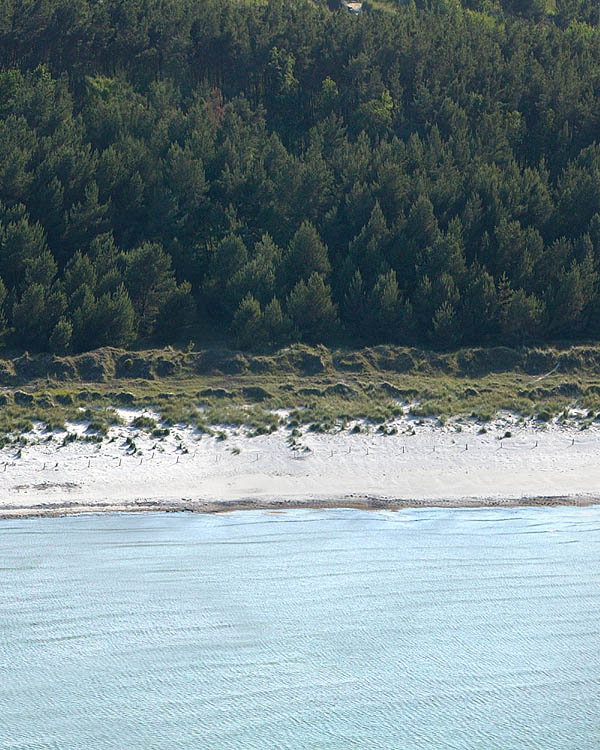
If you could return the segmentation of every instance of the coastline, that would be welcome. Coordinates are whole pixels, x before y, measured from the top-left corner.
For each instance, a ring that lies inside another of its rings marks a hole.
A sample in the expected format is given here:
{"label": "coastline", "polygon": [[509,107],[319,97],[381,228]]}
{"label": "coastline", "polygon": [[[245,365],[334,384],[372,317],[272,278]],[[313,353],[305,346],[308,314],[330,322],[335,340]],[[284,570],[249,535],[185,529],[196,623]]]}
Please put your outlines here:
{"label": "coastline", "polygon": [[242,498],[238,500],[216,501],[205,500],[165,502],[158,500],[136,500],[124,503],[97,503],[93,504],[77,503],[42,503],[35,506],[3,506],[0,510],[0,521],[18,518],[36,518],[105,513],[114,514],[147,513],[225,513],[247,510],[259,510],[275,512],[300,509],[345,509],[394,511],[411,508],[437,508],[458,509],[574,506],[585,507],[600,505],[600,496],[574,496],[520,497],[510,499],[476,497],[447,500],[437,499],[424,500],[375,497],[345,497],[316,500],[295,500],[277,499],[257,500],[253,498]]}
{"label": "coastline", "polygon": [[132,425],[140,410],[119,409],[124,424],[112,427],[102,443],[85,442],[86,423],[68,425],[83,438],[66,444],[59,430],[52,434],[36,423],[19,450],[10,445],[0,449],[0,518],[54,516],[84,513],[149,512],[192,512],[215,513],[246,509],[275,511],[294,508],[352,508],[393,510],[412,507],[466,508],[569,505],[582,506],[600,504],[600,422],[594,422],[582,430],[575,420],[544,424],[509,413],[500,414],[485,426],[470,418],[456,418],[443,423],[436,419],[418,419],[406,414],[387,426],[385,435],[374,425],[356,422],[323,434],[305,429],[294,436],[283,427],[270,434],[251,436],[241,427],[222,426],[210,436],[186,425],[176,425],[162,441]]}

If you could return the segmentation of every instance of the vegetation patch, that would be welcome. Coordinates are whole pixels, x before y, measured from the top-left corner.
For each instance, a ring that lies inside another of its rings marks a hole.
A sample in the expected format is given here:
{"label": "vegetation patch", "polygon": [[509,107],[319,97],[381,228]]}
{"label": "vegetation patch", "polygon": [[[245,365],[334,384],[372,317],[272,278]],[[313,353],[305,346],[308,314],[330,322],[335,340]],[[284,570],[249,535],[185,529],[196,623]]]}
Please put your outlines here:
{"label": "vegetation patch", "polygon": [[157,427],[156,419],[143,415],[137,417],[133,419],[132,424],[135,428],[146,431],[151,432],[155,431]]}

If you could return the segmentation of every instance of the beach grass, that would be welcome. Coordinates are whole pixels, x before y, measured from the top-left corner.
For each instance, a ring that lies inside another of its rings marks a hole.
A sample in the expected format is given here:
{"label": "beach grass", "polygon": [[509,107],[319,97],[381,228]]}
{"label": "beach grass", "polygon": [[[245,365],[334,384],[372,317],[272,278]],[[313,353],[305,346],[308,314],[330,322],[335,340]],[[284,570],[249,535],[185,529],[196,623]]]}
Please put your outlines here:
{"label": "beach grass", "polygon": [[227,351],[197,351],[166,349],[127,353],[110,349],[64,359],[64,369],[75,374],[71,377],[43,374],[44,356],[30,357],[31,377],[18,360],[4,362],[4,386],[0,392],[0,436],[12,436],[29,431],[33,422],[43,423],[49,432],[65,430],[68,423],[85,423],[86,432],[105,437],[110,426],[121,422],[117,409],[135,409],[134,428],[148,432],[178,425],[193,425],[201,433],[210,433],[220,425],[245,427],[251,434],[267,434],[279,429],[309,426],[314,431],[329,431],[359,420],[382,426],[407,411],[416,418],[464,417],[487,423],[503,410],[545,422],[557,417],[590,422],[600,413],[600,346],[537,350],[475,349],[443,354],[395,347],[378,347],[355,351],[333,351],[320,347],[296,346],[268,355],[253,356]]}

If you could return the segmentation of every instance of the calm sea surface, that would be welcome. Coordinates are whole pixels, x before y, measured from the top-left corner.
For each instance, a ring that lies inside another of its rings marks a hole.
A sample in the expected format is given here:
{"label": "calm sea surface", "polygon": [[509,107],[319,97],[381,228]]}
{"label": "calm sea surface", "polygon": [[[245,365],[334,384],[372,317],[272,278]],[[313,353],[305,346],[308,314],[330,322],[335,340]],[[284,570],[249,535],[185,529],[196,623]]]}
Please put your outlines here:
{"label": "calm sea surface", "polygon": [[124,515],[0,521],[0,750],[167,750],[348,748],[525,750],[597,750],[600,746],[600,507],[505,510],[292,511],[279,514],[240,512],[227,515]]}

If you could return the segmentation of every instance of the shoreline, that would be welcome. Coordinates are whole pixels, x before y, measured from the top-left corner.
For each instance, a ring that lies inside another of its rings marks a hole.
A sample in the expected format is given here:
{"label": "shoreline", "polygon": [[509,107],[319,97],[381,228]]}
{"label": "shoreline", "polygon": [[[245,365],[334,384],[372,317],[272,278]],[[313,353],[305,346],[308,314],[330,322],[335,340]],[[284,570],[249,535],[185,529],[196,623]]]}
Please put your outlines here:
{"label": "shoreline", "polygon": [[329,510],[336,509],[379,510],[395,511],[405,509],[468,509],[535,507],[588,507],[600,504],[600,496],[540,496],[509,498],[488,498],[480,497],[444,499],[400,499],[377,497],[349,497],[314,500],[258,499],[250,498],[235,500],[183,500],[176,502],[145,500],[117,503],[43,503],[33,506],[13,506],[5,505],[0,508],[0,519],[59,517],[75,515],[148,513],[171,513],[220,514],[246,510],[275,512],[302,509]]}
{"label": "shoreline", "polygon": [[382,432],[364,420],[323,432],[282,427],[268,434],[252,435],[245,428],[223,425],[209,436],[186,424],[173,426],[161,440],[135,426],[141,415],[158,417],[151,412],[120,408],[121,423],[111,427],[101,443],[85,441],[87,423],[71,423],[67,428],[82,439],[65,441],[64,432],[49,433],[42,424],[35,424],[19,446],[7,445],[0,449],[0,518],[37,517],[87,513],[172,512],[220,513],[244,509],[275,511],[296,508],[353,508],[366,509],[511,507],[526,506],[586,506],[600,504],[600,420],[582,430],[575,421],[544,424],[506,412],[484,425],[470,418],[451,419],[446,422],[403,415]]}

